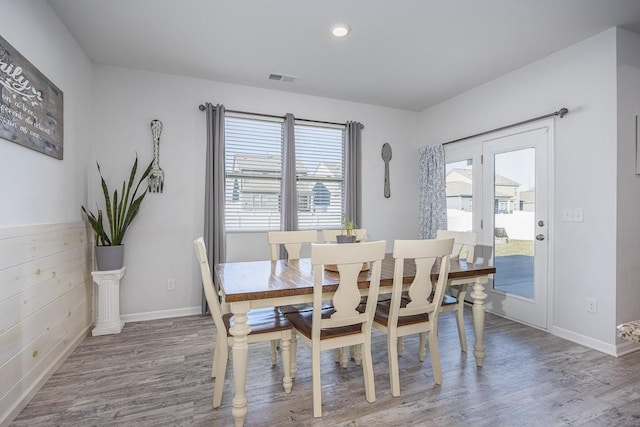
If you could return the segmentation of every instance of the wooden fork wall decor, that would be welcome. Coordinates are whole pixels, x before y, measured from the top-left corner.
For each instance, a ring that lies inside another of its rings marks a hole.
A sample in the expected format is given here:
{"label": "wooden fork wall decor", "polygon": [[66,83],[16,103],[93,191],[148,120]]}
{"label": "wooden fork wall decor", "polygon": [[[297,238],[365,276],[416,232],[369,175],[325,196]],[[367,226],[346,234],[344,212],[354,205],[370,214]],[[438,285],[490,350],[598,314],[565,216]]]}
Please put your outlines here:
{"label": "wooden fork wall decor", "polygon": [[151,120],[151,130],[153,138],[153,156],[152,167],[148,179],[148,188],[149,192],[162,193],[164,182],[164,172],[159,166],[159,141],[163,126],[161,120]]}

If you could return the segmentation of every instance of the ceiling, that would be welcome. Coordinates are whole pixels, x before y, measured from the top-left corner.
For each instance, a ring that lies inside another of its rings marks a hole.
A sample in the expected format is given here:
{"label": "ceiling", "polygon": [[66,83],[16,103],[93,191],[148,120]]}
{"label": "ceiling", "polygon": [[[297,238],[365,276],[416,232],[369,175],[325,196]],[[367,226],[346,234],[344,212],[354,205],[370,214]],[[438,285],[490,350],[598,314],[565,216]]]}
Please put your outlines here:
{"label": "ceiling", "polygon": [[[640,34],[640,0],[263,0],[48,0],[87,55],[94,63],[118,66],[397,108],[420,111],[614,26],[621,26]],[[339,22],[348,22],[352,30],[348,37],[338,40],[329,34],[330,27]],[[293,83],[268,80],[271,73],[298,77]]]}

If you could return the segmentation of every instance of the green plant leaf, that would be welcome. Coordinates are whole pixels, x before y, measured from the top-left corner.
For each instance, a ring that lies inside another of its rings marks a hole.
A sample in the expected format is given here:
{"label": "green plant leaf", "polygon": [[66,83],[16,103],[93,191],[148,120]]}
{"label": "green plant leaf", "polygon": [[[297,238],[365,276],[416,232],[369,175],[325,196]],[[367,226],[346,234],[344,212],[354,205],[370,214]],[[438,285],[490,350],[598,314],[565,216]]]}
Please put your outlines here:
{"label": "green plant leaf", "polygon": [[343,234],[350,236],[353,230],[357,228],[356,224],[346,213],[342,213],[341,220],[342,230]]}
{"label": "green plant leaf", "polygon": [[122,244],[126,231],[139,212],[141,204],[147,192],[146,185],[145,189],[139,197],[137,194],[143,181],[148,177],[153,163],[150,163],[138,181],[134,191],[131,193],[138,169],[138,161],[137,154],[127,180],[123,182],[119,194],[118,189],[114,190],[112,198],[107,184],[101,172],[100,164],[96,162],[99,175],[101,179],[101,186],[104,199],[106,215],[109,226],[108,234],[104,227],[102,210],[98,209],[98,214],[97,216],[82,206],[82,209],[86,216],[95,233],[96,245],[100,244],[105,245],[117,245]]}

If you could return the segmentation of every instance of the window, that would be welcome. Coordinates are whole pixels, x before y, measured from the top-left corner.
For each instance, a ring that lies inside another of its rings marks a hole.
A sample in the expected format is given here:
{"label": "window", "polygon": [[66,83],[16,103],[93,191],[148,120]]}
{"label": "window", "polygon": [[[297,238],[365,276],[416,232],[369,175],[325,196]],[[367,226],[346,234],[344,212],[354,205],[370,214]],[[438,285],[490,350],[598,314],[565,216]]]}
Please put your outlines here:
{"label": "window", "polygon": [[335,128],[301,125],[295,125],[295,139],[298,204],[298,229],[325,229],[340,228],[344,193],[343,189],[344,175],[343,161],[344,153],[344,128]]}
{"label": "window", "polygon": [[[280,230],[280,224],[283,136],[283,121],[258,117],[228,116],[225,119],[225,225],[227,231],[251,231]],[[299,229],[310,229],[339,228],[343,203],[344,160],[344,127],[314,126],[295,124],[296,178]]]}
{"label": "window", "polygon": [[445,164],[446,182],[447,218],[448,229],[455,231],[471,231],[473,228],[472,224],[473,174],[473,163],[472,159],[465,159],[465,160],[450,162]]}
{"label": "window", "polygon": [[280,219],[279,204],[281,189],[282,138],[283,134],[282,122],[234,117],[225,117],[225,226],[227,230],[256,230],[279,229]]}

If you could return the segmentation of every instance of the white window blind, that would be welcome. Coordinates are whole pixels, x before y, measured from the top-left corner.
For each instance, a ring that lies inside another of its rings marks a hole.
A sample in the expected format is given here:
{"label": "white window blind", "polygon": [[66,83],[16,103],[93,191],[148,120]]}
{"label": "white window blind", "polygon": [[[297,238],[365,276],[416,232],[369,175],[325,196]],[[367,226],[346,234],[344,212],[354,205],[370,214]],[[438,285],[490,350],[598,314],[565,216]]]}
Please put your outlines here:
{"label": "white window blind", "polygon": [[298,229],[330,229],[340,228],[344,193],[343,186],[344,128],[337,128],[302,125],[295,125],[295,143],[298,205]]}
{"label": "white window blind", "polygon": [[279,209],[281,193],[283,124],[279,122],[252,118],[225,117],[225,227],[227,231],[280,230],[280,213]]}
{"label": "white window blind", "polygon": [[[225,229],[230,232],[280,230],[280,224],[283,135],[283,122],[264,118],[226,116],[225,122]],[[298,229],[319,229],[340,228],[344,193],[343,185],[344,151],[344,128],[295,124],[296,184],[298,196]]]}

